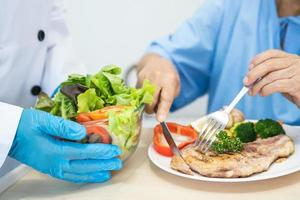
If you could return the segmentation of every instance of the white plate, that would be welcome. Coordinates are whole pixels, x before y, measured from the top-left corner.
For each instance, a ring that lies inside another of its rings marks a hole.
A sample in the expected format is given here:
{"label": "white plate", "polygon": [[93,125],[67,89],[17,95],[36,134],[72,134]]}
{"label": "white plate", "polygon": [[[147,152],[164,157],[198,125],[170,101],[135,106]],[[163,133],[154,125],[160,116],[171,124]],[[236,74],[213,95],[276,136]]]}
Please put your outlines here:
{"label": "white plate", "polygon": [[249,177],[241,178],[212,178],[206,177],[199,175],[194,175],[194,176],[181,173],[170,168],[170,164],[171,158],[163,156],[157,153],[153,147],[153,144],[150,145],[148,149],[148,155],[150,159],[156,166],[165,171],[172,174],[185,178],[203,181],[218,182],[246,182],[264,180],[278,177],[290,174],[296,172],[300,170],[300,127],[284,125],[284,128],[288,136],[289,136],[293,139],[295,146],[295,152],[286,160],[282,162],[277,163],[273,163],[270,168],[270,169],[265,172],[260,173],[253,175]]}

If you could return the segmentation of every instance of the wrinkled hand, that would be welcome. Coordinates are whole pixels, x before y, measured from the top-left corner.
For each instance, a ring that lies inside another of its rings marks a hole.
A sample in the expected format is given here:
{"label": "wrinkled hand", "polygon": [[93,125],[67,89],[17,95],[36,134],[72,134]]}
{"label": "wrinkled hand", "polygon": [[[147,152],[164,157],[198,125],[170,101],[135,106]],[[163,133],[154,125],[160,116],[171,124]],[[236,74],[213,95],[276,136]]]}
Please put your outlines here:
{"label": "wrinkled hand", "polygon": [[9,156],[39,171],[60,179],[78,183],[97,182],[102,182],[110,179],[110,170],[118,170],[122,167],[122,163],[116,156],[120,155],[121,151],[117,146],[102,144],[82,144],[73,142],[63,141],[60,138],[72,140],[78,140],[84,138],[86,135],[86,129],[77,123],[53,116],[45,112],[39,111],[32,109],[25,109],[22,114],[17,131]]}
{"label": "wrinkled hand", "polygon": [[244,80],[244,85],[250,85],[255,82],[258,78],[263,77],[248,93],[253,96],[259,93],[262,96],[267,96],[277,92],[281,93],[288,99],[294,103],[300,108],[300,58],[298,55],[286,53],[286,52],[278,50],[269,50],[258,55],[252,60],[249,67],[249,71]]}
{"label": "wrinkled hand", "polygon": [[150,114],[151,113],[156,112],[156,117],[158,121],[164,121],[166,118],[172,104],[175,98],[179,94],[180,88],[180,81],[179,76],[175,68],[172,63],[168,60],[157,55],[153,54],[148,54],[142,58],[138,65],[138,87],[142,84],[145,79],[147,79],[156,86],[156,91],[154,95],[154,99],[152,104],[146,107],[146,112]]}

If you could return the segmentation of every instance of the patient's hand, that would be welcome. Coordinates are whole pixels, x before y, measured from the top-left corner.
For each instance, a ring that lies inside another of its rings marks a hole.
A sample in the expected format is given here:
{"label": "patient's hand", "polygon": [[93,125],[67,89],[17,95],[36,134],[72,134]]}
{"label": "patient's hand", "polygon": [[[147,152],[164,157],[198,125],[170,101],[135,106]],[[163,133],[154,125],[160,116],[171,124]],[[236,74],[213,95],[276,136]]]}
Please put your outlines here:
{"label": "patient's hand", "polygon": [[152,84],[156,85],[156,92],[154,96],[154,99],[152,104],[146,107],[146,112],[151,113],[156,112],[156,116],[158,121],[164,121],[176,96],[179,94],[180,88],[180,79],[178,73],[173,65],[170,61],[155,54],[149,54],[144,56],[138,64],[138,86],[140,86],[143,82],[146,79],[150,80]]}
{"label": "patient's hand", "polygon": [[267,96],[272,94],[278,92],[282,93],[285,97],[294,103],[300,108],[300,56],[294,54],[290,54],[283,51],[277,50],[268,50],[256,56],[252,61],[249,68],[249,72],[244,80],[244,85],[249,85],[255,82],[259,77],[263,77],[250,91],[250,95],[255,95],[259,93],[262,96]]}

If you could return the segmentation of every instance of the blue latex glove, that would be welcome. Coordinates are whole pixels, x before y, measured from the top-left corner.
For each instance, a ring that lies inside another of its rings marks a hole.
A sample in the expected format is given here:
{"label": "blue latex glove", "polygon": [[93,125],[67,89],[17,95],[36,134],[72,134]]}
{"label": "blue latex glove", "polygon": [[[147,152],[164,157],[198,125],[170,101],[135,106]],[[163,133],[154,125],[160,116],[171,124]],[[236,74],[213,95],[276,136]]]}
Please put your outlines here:
{"label": "blue latex glove", "polygon": [[118,146],[103,144],[83,144],[61,140],[57,137],[72,140],[80,140],[86,136],[86,132],[85,128],[77,123],[53,116],[45,112],[39,111],[32,109],[24,109],[19,124],[17,131],[9,156],[41,172],[57,178],[77,183],[98,182],[103,182],[111,178],[110,170],[119,170],[122,166],[122,161],[115,157],[121,154],[121,152]]}

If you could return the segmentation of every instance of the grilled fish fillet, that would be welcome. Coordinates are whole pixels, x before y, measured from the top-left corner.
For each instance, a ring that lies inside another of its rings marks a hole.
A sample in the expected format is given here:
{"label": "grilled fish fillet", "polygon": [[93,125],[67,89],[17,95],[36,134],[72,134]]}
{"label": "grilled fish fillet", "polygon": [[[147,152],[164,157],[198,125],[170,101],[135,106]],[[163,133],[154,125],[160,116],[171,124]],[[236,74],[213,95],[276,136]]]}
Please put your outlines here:
{"label": "grilled fish fillet", "polygon": [[228,178],[247,177],[253,174],[268,170],[272,163],[278,159],[290,156],[294,151],[294,144],[291,138],[285,135],[279,135],[277,136],[265,139],[258,139],[253,142],[245,144],[243,151],[239,153],[227,154],[219,154],[217,155],[210,152],[204,154],[195,150],[194,148],[190,146],[185,148],[182,152],[185,163],[179,156],[174,156],[171,161],[171,168],[186,174],[192,174],[195,172],[207,177]]}

